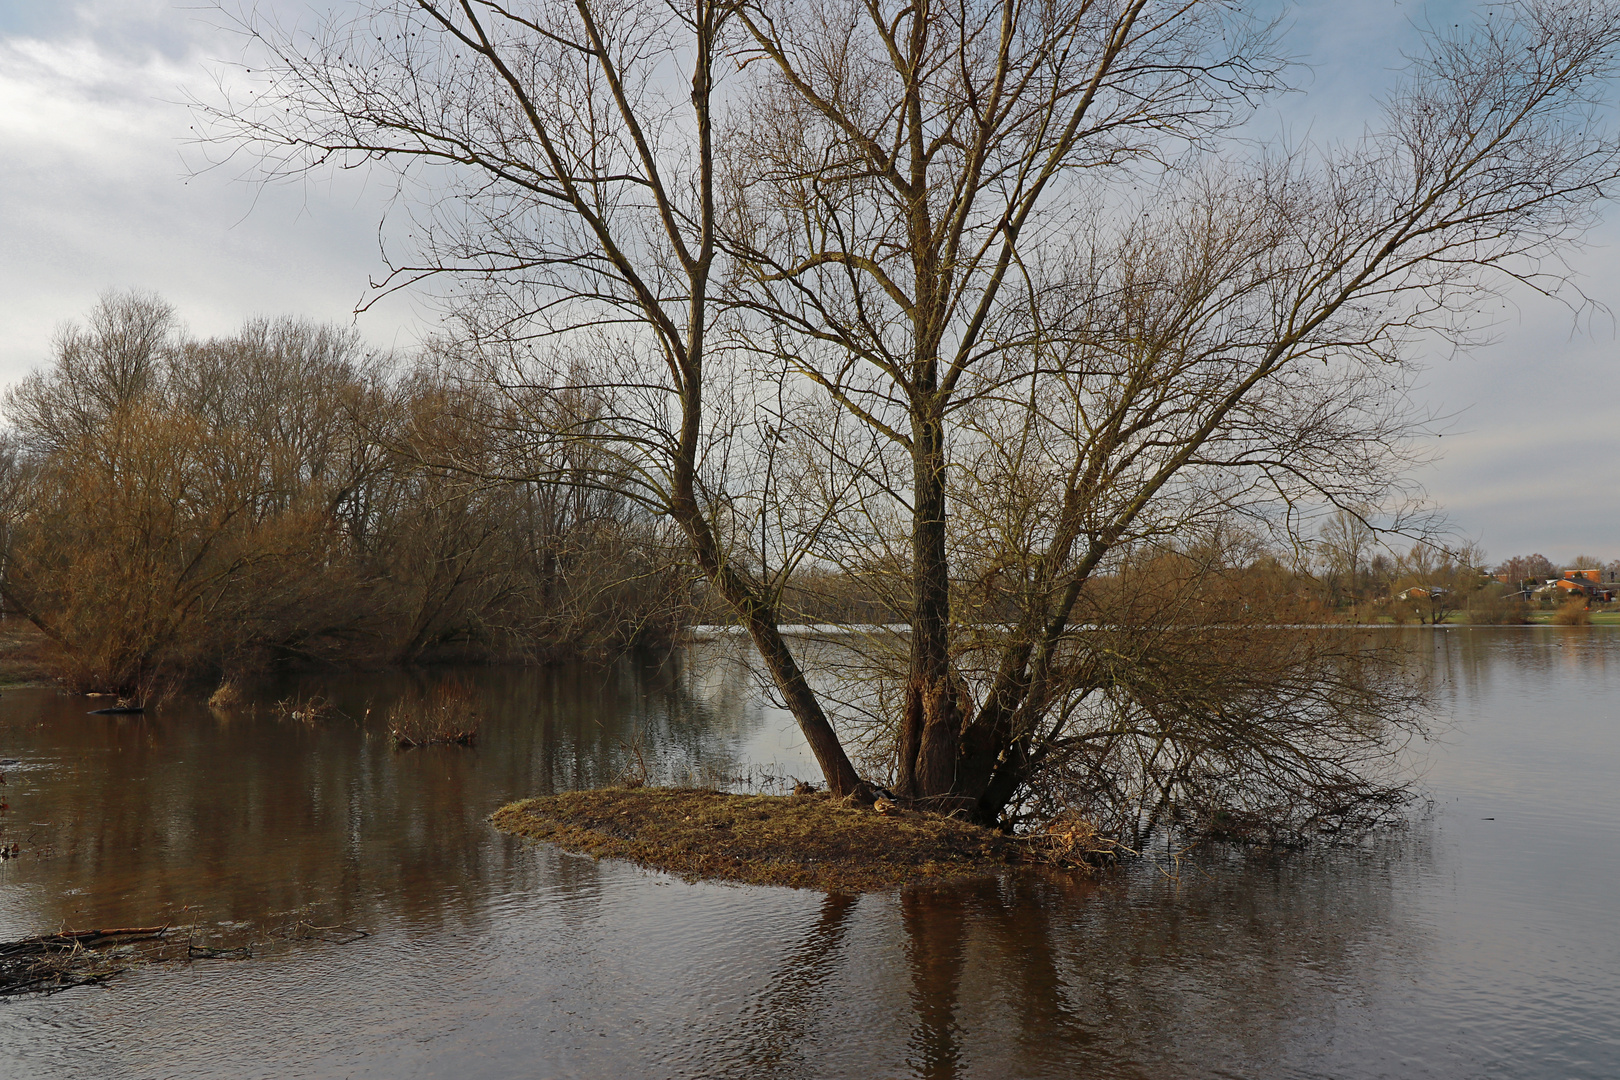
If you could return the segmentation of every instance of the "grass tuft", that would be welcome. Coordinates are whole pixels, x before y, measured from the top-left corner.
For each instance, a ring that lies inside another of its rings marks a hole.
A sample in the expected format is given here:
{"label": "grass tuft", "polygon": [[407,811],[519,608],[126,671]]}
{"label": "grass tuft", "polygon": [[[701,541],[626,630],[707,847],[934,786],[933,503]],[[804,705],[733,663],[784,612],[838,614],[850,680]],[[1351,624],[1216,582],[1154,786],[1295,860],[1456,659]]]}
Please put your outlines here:
{"label": "grass tuft", "polygon": [[243,707],[246,703],[246,699],[234,681],[226,678],[219,685],[209,698],[207,703],[210,709],[220,712],[230,712]]}

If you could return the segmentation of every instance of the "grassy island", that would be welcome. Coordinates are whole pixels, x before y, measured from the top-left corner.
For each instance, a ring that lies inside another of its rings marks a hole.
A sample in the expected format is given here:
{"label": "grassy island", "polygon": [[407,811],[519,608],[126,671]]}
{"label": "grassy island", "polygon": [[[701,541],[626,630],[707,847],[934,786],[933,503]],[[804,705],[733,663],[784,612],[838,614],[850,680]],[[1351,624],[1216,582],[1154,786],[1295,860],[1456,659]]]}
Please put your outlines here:
{"label": "grassy island", "polygon": [[626,860],[693,880],[708,879],[847,892],[877,891],[912,883],[997,874],[1035,854],[1029,841],[950,818],[880,803],[878,808],[855,805],[823,793],[779,796],[729,794],[710,790],[648,788],[610,788],[565,793],[512,803],[490,818],[501,831],[555,844],[564,850]]}

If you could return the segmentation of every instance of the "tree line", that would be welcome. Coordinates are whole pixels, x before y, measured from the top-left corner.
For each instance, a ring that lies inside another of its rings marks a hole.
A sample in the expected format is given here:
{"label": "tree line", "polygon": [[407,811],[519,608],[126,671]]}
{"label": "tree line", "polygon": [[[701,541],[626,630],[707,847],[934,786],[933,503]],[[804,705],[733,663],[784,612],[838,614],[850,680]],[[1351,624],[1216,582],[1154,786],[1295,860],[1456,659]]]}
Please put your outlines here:
{"label": "tree line", "polygon": [[686,585],[670,556],[664,524],[615,492],[576,481],[593,467],[585,443],[564,447],[502,437],[502,432],[592,424],[592,402],[563,394],[512,422],[521,403],[489,394],[450,350],[430,348],[405,359],[367,351],[354,331],[290,318],[250,320],[235,334],[200,340],[184,334],[174,309],[150,293],[105,294],[85,321],[59,332],[49,362],[7,391],[0,457],[0,597],[52,639],[59,675],[69,688],[140,694],[164,679],[247,673],[279,660],[353,664],[524,658],[609,651],[670,636]]}
{"label": "tree line", "polygon": [[1570,601],[1546,586],[1566,570],[1596,570],[1601,581],[1620,581],[1620,559],[1606,563],[1582,553],[1561,567],[1540,553],[1513,556],[1491,565],[1479,545],[1469,542],[1443,544],[1427,538],[1401,552],[1368,524],[1369,510],[1339,510],[1321,525],[1307,559],[1308,570],[1326,610],[1347,619],[1440,623],[1462,612],[1469,623],[1529,623],[1532,606],[1553,607]]}

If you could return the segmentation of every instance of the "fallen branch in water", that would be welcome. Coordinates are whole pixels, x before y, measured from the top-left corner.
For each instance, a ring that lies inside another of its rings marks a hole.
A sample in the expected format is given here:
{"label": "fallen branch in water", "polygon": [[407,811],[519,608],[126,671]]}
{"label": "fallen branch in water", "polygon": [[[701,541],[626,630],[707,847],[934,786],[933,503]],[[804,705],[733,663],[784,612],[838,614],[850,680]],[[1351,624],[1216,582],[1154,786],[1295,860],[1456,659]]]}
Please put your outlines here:
{"label": "fallen branch in water", "polygon": [[[0,997],[28,993],[54,993],[71,987],[98,983],[127,969],[128,948],[138,942],[162,940],[169,926],[58,932],[0,944]],[[114,942],[117,952],[108,952],[96,947]]]}
{"label": "fallen branch in water", "polygon": [[202,924],[112,928],[45,934],[0,944],[0,998],[30,993],[51,994],[73,987],[98,984],[118,974],[144,964],[253,959],[278,941],[318,941],[345,946],[371,936],[371,932],[348,924],[318,925],[301,918],[292,923],[268,928],[242,924],[218,924],[230,928],[224,937],[217,928]]}
{"label": "fallen branch in water", "polygon": [[344,924],[328,926],[319,926],[301,920],[296,923],[291,936],[299,940],[318,940],[333,944],[349,944],[370,936],[372,932]]}

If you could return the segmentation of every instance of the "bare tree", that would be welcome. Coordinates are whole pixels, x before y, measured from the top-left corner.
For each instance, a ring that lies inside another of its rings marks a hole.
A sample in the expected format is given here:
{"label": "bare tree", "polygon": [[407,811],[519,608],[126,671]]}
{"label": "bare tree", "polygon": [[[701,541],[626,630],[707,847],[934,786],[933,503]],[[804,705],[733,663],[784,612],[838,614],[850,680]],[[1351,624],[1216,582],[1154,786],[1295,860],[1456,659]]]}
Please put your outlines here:
{"label": "bare tree", "polygon": [[1556,576],[1556,569],[1548,558],[1538,552],[1527,556],[1515,556],[1502,562],[1497,569],[1498,573],[1506,577],[1508,584],[1520,589],[1534,589],[1542,587],[1548,580]]}
{"label": "bare tree", "polygon": [[[1556,291],[1558,254],[1581,237],[1616,170],[1616,148],[1595,117],[1620,30],[1612,5],[1525,0],[1497,7],[1465,33],[1434,32],[1366,136],[1349,145],[1236,155],[1220,133],[1279,78],[1272,33],[1229,4],[1075,0],[1055,4],[596,3],[389,2],[303,38],[248,21],[255,86],[202,107],[218,143],[251,149],[271,178],[331,164],[381,163],[402,178],[415,246],[382,287],[439,279],[495,384],[514,394],[588,389],[610,405],[594,427],[560,433],[600,448],[594,479],[673,517],[704,574],[746,627],[835,791],[854,791],[860,779],[777,623],[794,575],[833,567],[868,576],[909,619],[894,727],[894,777],[906,794],[993,821],[1079,738],[1171,747],[1183,782],[1212,768],[1201,737],[1126,725],[1075,725],[1102,691],[1131,683],[1097,664],[1088,587],[1141,550],[1170,550],[1232,515],[1289,531],[1292,506],[1377,503],[1391,492],[1412,426],[1401,410],[1403,370],[1426,332],[1467,337],[1490,290],[1513,278]],[[1304,729],[1260,726],[1308,758],[1338,740],[1352,759],[1380,741],[1361,704],[1335,697]],[[1211,711],[1265,695],[1261,680],[1204,702]]]}
{"label": "bare tree", "polygon": [[[862,455],[860,515],[887,496],[910,550],[887,554],[907,567],[911,609],[910,666],[898,731],[897,780],[909,795],[967,802],[992,819],[1060,737],[1065,702],[1093,688],[1053,681],[1055,658],[1087,640],[1072,632],[1088,580],[1129,547],[1169,536],[1220,513],[1260,513],[1312,501],[1345,507],[1386,498],[1402,461],[1410,420],[1401,414],[1401,368],[1425,330],[1466,336],[1479,303],[1505,275],[1558,287],[1542,263],[1580,236],[1617,165],[1613,139],[1592,133],[1593,79],[1608,75],[1620,21],[1609,5],[1526,3],[1497,8],[1468,35],[1437,34],[1385,105],[1384,121],[1351,146],[1262,155],[1248,165],[1193,165],[1152,186],[1132,158],[1165,155],[1168,134],[1209,139],[1207,104],[1266,79],[1255,37],[1224,59],[1199,38],[1212,9],[1174,32],[1148,5],[888,9],[853,7],[836,21],[816,4],[739,12],[761,57],[758,119],[739,153],[735,237],[748,267],[743,301],[778,330],[770,352],[844,411],[873,446]],[[995,663],[967,673],[953,641],[982,657],[985,625],[952,591],[975,580],[975,561],[1012,583],[1016,625],[994,642]],[[973,538],[953,552],[948,507],[973,520]],[[1119,188],[1134,181],[1150,196],[1132,201]],[[1163,124],[1136,126],[1142,107]]]}
{"label": "bare tree", "polygon": [[1370,508],[1338,509],[1320,528],[1320,551],[1325,583],[1332,601],[1336,604],[1343,600],[1355,601],[1364,598],[1362,590],[1367,577],[1368,563],[1375,550],[1376,534],[1367,521],[1371,513]]}
{"label": "bare tree", "polygon": [[32,449],[48,451],[89,434],[112,414],[134,404],[158,388],[163,361],[177,341],[179,328],[174,309],[154,294],[136,291],[103,293],[82,327],[71,323],[60,329],[53,344],[54,362],[50,369],[30,374],[6,392],[5,409],[21,440]]}
{"label": "bare tree", "polygon": [[1418,543],[1400,560],[1395,601],[1417,615],[1419,621],[1438,626],[1455,613],[1470,608],[1475,593],[1480,590],[1486,579],[1480,567],[1484,554],[1474,545],[1464,544],[1455,549],[1447,549],[1425,543]]}

